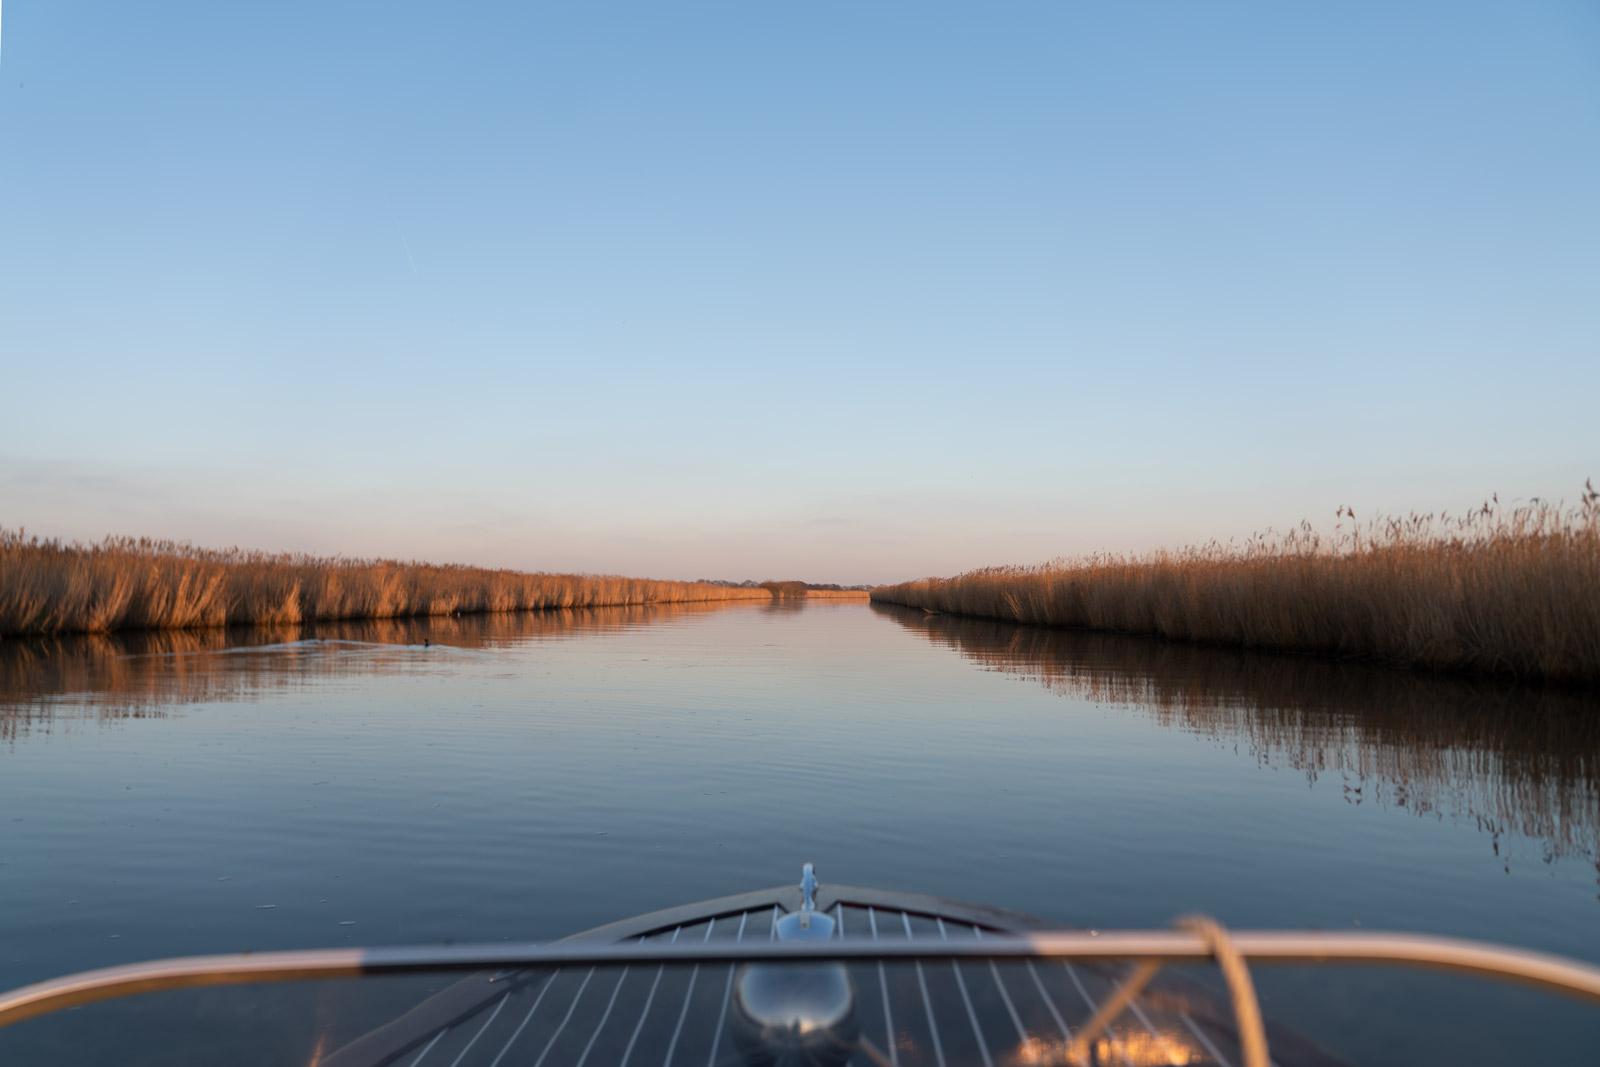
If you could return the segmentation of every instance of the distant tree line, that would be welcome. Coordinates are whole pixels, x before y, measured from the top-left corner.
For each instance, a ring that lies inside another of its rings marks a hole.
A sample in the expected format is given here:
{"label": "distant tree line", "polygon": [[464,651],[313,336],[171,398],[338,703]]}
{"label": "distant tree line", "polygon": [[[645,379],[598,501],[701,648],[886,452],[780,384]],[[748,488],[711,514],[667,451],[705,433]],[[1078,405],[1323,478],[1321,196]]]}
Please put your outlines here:
{"label": "distant tree line", "polygon": [[782,581],[770,580],[758,582],[752,579],[740,581],[708,579],[698,579],[695,583],[730,588],[765,588],[770,590],[779,587],[790,590],[841,591],[869,591],[877,587],[871,584],[843,585],[836,583],[815,583],[795,581]]}

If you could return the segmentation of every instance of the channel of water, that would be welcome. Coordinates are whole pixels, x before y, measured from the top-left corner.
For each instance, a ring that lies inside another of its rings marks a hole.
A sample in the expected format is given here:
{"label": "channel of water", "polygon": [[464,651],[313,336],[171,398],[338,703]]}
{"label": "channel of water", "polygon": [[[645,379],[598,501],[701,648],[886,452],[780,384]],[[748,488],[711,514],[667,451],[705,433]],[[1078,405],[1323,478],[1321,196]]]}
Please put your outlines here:
{"label": "channel of water", "polygon": [[[1236,926],[1405,929],[1478,937],[1600,961],[1600,698],[1579,691],[1455,680],[1353,665],[1023,627],[846,602],[789,603],[328,624],[282,631],[151,633],[0,645],[0,988],[87,968],[169,955],[324,946],[554,938],[640,912],[792,880],[808,859],[825,879],[983,901],[1091,927],[1155,927],[1197,910]],[[1600,1012],[1533,992],[1433,976],[1310,970],[1258,973],[1265,1010],[1353,1063],[1589,1063],[1600,1044]],[[0,1060],[42,1063],[74,1038],[70,1022],[42,1020],[0,1032]]]}

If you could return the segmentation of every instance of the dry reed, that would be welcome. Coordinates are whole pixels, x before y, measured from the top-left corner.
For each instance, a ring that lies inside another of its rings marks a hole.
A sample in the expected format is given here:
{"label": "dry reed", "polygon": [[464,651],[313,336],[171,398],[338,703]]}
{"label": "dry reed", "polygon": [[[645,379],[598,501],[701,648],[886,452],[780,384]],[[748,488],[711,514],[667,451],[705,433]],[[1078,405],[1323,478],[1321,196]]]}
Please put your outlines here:
{"label": "dry reed", "polygon": [[534,573],[451,565],[200,548],[185,543],[114,537],[95,544],[67,543],[0,528],[0,636],[100,633],[128,629],[216,627],[231,625],[284,625],[316,620],[414,617],[627,605],[770,599],[776,594],[770,589],[607,576]]}
{"label": "dry reed", "polygon": [[1358,525],[1350,509],[1339,509],[1340,525],[1326,538],[1305,523],[1287,534],[1263,533],[1244,545],[1218,544],[1138,556],[1098,555],[1028,567],[992,567],[945,579],[928,579],[874,589],[873,600],[935,611],[1043,625],[1076,627],[1232,646],[1366,659],[1401,666],[1592,683],[1600,682],[1600,496],[1589,484],[1578,506],[1570,508],[1537,500],[1506,511],[1495,501],[1462,518],[1421,514]]}

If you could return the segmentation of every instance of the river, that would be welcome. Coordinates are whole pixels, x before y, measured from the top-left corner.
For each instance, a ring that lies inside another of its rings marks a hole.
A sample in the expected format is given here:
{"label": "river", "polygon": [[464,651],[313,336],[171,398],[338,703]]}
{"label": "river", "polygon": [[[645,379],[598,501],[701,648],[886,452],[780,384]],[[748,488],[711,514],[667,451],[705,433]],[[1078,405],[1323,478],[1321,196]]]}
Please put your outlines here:
{"label": "river", "polygon": [[[325,946],[552,938],[656,908],[794,880],[806,860],[826,879],[977,900],[1093,927],[1152,927],[1197,910],[1239,927],[1393,928],[1478,937],[1600,961],[1600,697],[1575,691],[1453,680],[1355,665],[1012,626],[850,602],[781,602],[315,625],[277,632],[167,632],[0,644],[0,988],[76,970],[169,955]],[[1457,978],[1371,971],[1256,970],[1265,1011],[1354,1063],[1592,1063],[1600,1043],[1600,1012],[1554,997]],[[64,1032],[41,1020],[0,1032],[0,1060],[42,1058]]]}

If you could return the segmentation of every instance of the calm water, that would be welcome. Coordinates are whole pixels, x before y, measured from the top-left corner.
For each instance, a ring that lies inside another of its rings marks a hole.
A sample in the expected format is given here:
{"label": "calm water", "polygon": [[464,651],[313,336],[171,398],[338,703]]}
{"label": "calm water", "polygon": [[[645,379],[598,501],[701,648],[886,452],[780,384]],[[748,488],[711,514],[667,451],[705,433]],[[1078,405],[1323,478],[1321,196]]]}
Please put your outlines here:
{"label": "calm water", "polygon": [[[0,988],[86,968],[167,955],[339,945],[552,938],[655,908],[793,880],[806,859],[827,879],[974,899],[1092,926],[1158,926],[1195,909],[1240,926],[1401,928],[1483,937],[1600,961],[1600,699],[1575,693],[1455,682],[1356,667],[1015,627],[840,602],[357,624],[273,634],[164,634],[0,646]],[[1594,1063],[1600,1013],[1563,1000],[1464,980],[1358,971],[1257,973],[1267,1011],[1356,1063]],[[0,1032],[0,1058],[26,1063],[61,1037],[43,1021]]]}

